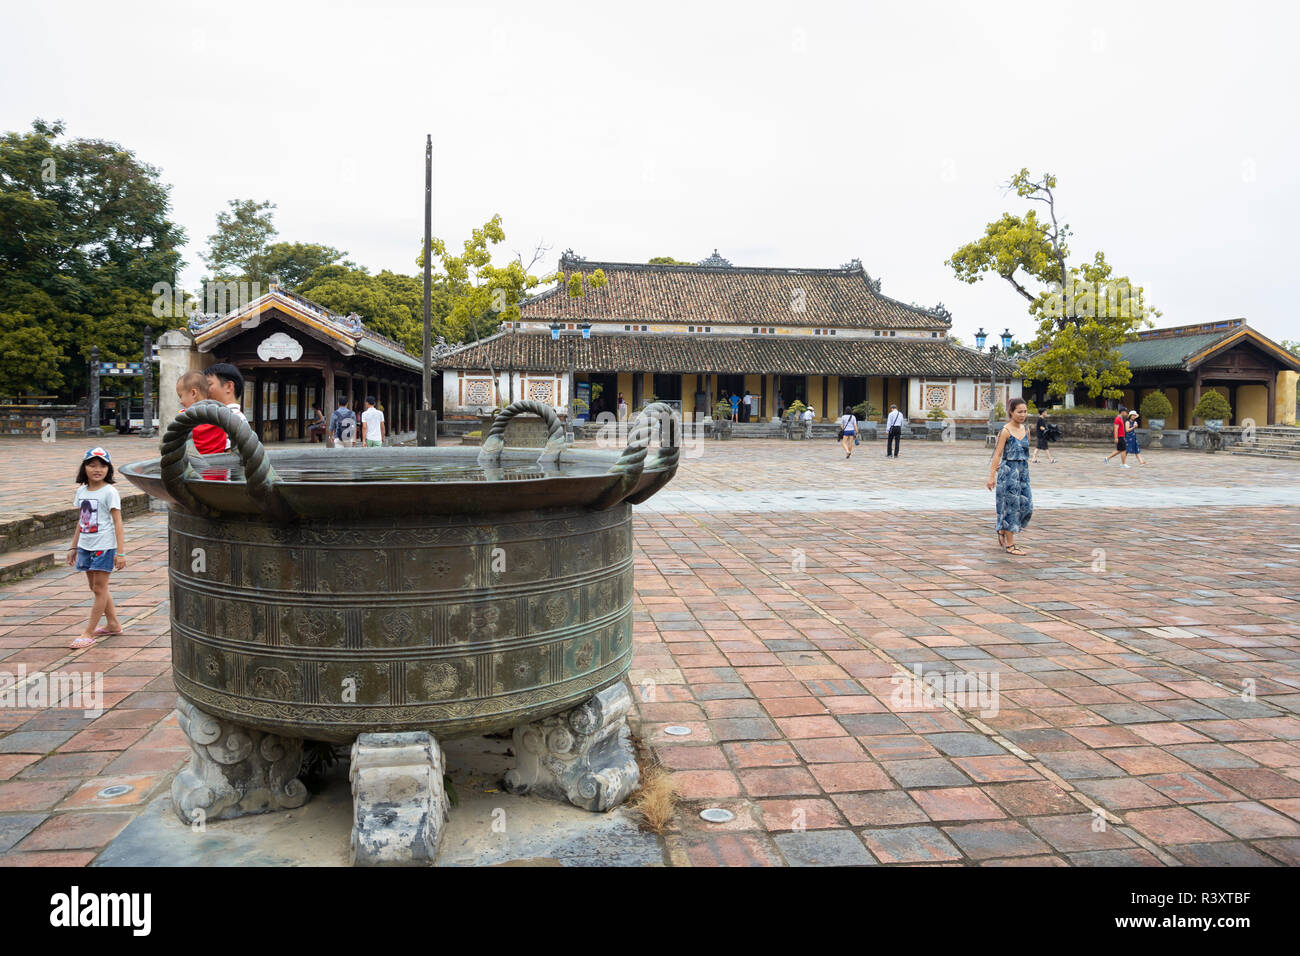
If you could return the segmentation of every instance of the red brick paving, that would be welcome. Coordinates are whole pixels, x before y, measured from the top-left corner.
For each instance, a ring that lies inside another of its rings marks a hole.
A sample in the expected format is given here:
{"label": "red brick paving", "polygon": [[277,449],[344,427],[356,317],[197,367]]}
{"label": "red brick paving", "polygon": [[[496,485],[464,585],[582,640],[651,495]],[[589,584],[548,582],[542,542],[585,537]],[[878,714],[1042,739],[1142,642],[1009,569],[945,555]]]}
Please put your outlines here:
{"label": "red brick paving", "polygon": [[[1031,554],[1014,561],[991,547],[990,515],[956,511],[637,513],[635,727],[677,779],[683,802],[670,841],[675,862],[697,865],[782,865],[786,860],[772,835],[802,830],[851,830],[880,863],[906,865],[1294,865],[1300,862],[1300,560],[1294,554],[1292,512],[1281,508],[1069,509],[1040,511],[1023,540]],[[189,752],[175,724],[167,614],[165,516],[150,513],[126,523],[133,562],[112,584],[127,633],[77,655],[65,646],[82,626],[88,596],[80,576],[59,568],[0,588],[0,668],[102,671],[107,711],[95,720],[74,711],[0,712],[0,815],[50,814],[0,857],[4,865],[86,865],[170,779]],[[731,442],[685,463],[670,489],[697,492],[790,488],[791,473],[816,486],[873,491],[982,485],[979,449],[910,443],[906,461],[887,469],[866,460],[834,473],[821,443]],[[1117,503],[1160,493],[1161,483],[1224,487],[1296,484],[1295,464],[1157,451],[1146,469],[1103,473],[1088,453],[1065,450],[1060,464],[1032,471],[1036,488],[1115,487]],[[18,472],[13,454],[0,454],[0,510],[66,507],[65,452],[44,448]],[[997,713],[984,713],[978,700],[941,704],[904,693],[918,664],[924,673],[998,677]],[[116,806],[93,795],[123,777],[139,785]],[[716,804],[737,814],[729,824],[705,824],[697,811]],[[117,458],[145,457],[147,443],[130,439]],[[688,726],[687,738],[661,733],[670,723]],[[1241,697],[1246,680],[1254,682],[1255,700]],[[1100,549],[1108,571],[1091,570]]]}

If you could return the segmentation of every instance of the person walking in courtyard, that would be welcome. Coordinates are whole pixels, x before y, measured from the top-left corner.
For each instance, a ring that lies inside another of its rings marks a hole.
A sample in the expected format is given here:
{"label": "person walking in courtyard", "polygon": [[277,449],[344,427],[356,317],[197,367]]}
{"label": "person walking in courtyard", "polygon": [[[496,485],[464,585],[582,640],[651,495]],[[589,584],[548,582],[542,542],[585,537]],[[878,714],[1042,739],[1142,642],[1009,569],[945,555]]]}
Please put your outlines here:
{"label": "person walking in courtyard", "polygon": [[1121,404],[1113,423],[1113,439],[1115,443],[1116,451],[1107,456],[1105,460],[1106,464],[1117,455],[1121,455],[1121,463],[1124,468],[1129,468],[1126,461],[1128,450],[1126,435],[1127,408]]}
{"label": "person walking in courtyard", "polygon": [[362,413],[363,433],[365,447],[382,447],[384,436],[384,413],[376,407],[376,400],[374,396],[366,396],[366,410]]}
{"label": "person walking in courtyard", "polygon": [[806,437],[811,438],[813,433],[812,428],[813,422],[815,418],[815,410],[811,405],[806,408],[802,415],[802,423],[805,430]]}
{"label": "person walking in courtyard", "polygon": [[886,424],[887,430],[887,457],[898,457],[901,440],[902,428],[904,424],[904,417],[895,404],[891,404],[890,411]]}
{"label": "person walking in courtyard", "polygon": [[1046,451],[1048,463],[1054,463],[1055,459],[1051,456],[1049,441],[1047,435],[1047,414],[1045,410],[1038,415],[1035,429],[1036,443],[1033,455],[1030,459],[1031,463],[1037,463],[1039,451]]}
{"label": "person walking in courtyard", "polygon": [[1029,474],[1029,433],[1026,425],[1027,405],[1022,397],[1014,397],[1009,400],[1010,420],[1001,429],[991,463],[986,487],[990,490],[996,489],[996,516],[995,527],[1000,543],[1007,554],[1022,555],[1027,553],[1014,543],[1014,535],[1022,531],[1029,522],[1033,511]]}
{"label": "person walking in courtyard", "polygon": [[844,412],[838,422],[838,426],[841,444],[846,454],[846,459],[850,458],[855,444],[858,428],[858,423],[851,406],[845,405]]}
{"label": "person walking in courtyard", "polygon": [[[122,633],[122,629],[109,589],[110,573],[125,568],[124,532],[121,514],[121,498],[114,484],[114,471],[109,453],[100,446],[86,451],[76,476],[78,487],[74,500],[78,510],[78,523],[66,560],[67,565],[85,572],[93,600],[86,629],[69,646],[75,650],[89,648],[97,642],[97,638]],[[101,616],[105,622],[103,627],[98,626]]]}
{"label": "person walking in courtyard", "polygon": [[352,447],[355,435],[356,421],[354,412],[350,409],[348,401],[344,399],[331,415],[330,424],[330,431],[334,439],[334,447]]}
{"label": "person walking in courtyard", "polygon": [[1135,456],[1140,465],[1146,465],[1139,450],[1137,431],[1139,420],[1139,413],[1135,410],[1131,410],[1125,425],[1125,437],[1127,454]]}

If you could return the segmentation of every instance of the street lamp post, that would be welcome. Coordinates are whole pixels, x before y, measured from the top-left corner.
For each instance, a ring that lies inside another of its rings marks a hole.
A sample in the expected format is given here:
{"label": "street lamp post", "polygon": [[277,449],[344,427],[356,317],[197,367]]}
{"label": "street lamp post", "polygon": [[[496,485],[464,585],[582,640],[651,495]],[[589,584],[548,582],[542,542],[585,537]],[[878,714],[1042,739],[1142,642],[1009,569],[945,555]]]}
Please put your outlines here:
{"label": "street lamp post", "polygon": [[[567,395],[568,427],[571,431],[575,420],[574,401],[576,367],[574,357],[574,346],[571,338],[567,350],[569,361],[569,369],[567,385]],[[571,336],[580,334],[584,340],[590,339],[591,325],[585,321],[575,330],[562,329],[558,321],[554,320],[550,326],[552,340],[557,341],[563,336]]]}
{"label": "street lamp post", "polygon": [[[999,346],[991,343],[989,347],[990,365],[990,391],[989,404],[988,435],[990,439],[995,435],[996,379],[996,358],[999,351]],[[1008,328],[1001,335],[1001,350],[1004,352],[1009,350],[1013,337]],[[987,334],[981,327],[975,334],[977,349],[982,351],[987,340]]]}

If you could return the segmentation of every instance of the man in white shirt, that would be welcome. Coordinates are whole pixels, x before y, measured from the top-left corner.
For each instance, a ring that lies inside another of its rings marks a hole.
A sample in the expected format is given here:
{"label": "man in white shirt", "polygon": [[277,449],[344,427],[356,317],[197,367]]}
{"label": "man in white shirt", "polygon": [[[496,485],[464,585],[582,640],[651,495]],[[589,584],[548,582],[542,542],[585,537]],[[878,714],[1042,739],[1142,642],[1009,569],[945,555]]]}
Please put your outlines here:
{"label": "man in white shirt", "polygon": [[893,457],[897,458],[901,441],[901,434],[905,419],[895,404],[891,404],[890,411],[887,421],[887,457],[891,457],[891,448]]}
{"label": "man in white shirt", "polygon": [[381,447],[383,443],[384,413],[376,408],[376,397],[367,395],[366,408],[362,415],[364,443],[368,447]]}
{"label": "man in white shirt", "polygon": [[[203,371],[208,384],[208,398],[222,402],[242,420],[248,422],[238,401],[243,391],[244,383],[242,375],[235,365],[227,363],[216,363]],[[229,451],[230,443],[228,435],[224,448]]]}
{"label": "man in white shirt", "polygon": [[806,437],[812,437],[812,426],[815,416],[815,410],[812,406],[808,406],[805,410],[802,416],[802,420],[804,424]]}

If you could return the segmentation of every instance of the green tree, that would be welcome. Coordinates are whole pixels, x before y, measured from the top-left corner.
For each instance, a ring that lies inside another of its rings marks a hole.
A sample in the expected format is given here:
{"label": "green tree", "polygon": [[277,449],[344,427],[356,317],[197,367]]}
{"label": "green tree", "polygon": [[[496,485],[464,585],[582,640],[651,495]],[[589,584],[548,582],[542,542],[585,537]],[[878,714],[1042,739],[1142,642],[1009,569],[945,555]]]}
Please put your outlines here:
{"label": "green tree", "polygon": [[[516,321],[520,318],[520,305],[530,291],[540,285],[556,281],[564,282],[571,298],[584,295],[586,286],[601,287],[608,283],[603,271],[598,269],[591,274],[558,272],[540,277],[532,274],[532,270],[546,250],[539,246],[527,264],[519,252],[503,267],[493,265],[491,248],[505,240],[500,214],[495,214],[483,227],[474,229],[470,238],[465,240],[461,255],[452,255],[443,240],[433,237],[431,245],[439,280],[450,298],[450,307],[443,320],[444,335],[449,342],[472,343],[496,331],[500,323]],[[422,268],[424,261],[422,249],[416,264]]]}
{"label": "green tree", "polygon": [[1040,220],[1032,208],[1023,215],[1008,213],[986,227],[984,236],[957,249],[946,262],[960,280],[973,284],[990,274],[1003,278],[1025,299],[1037,325],[1036,334],[1020,364],[1026,380],[1045,379],[1049,395],[1065,397],[1067,406],[1072,405],[1074,388],[1083,384],[1091,397],[1119,398],[1132,373],[1117,347],[1161,313],[1144,303],[1141,287],[1133,285],[1127,276],[1116,276],[1100,250],[1090,262],[1070,266],[1069,225],[1059,221],[1055,207],[1056,178],[1048,173],[1035,182],[1024,168],[1005,185],[1020,197],[1045,203],[1049,221]]}
{"label": "green tree", "polygon": [[[4,313],[4,376],[9,390],[45,393],[59,389],[65,399],[86,381],[87,365],[81,353],[96,343],[102,329],[98,321],[120,314],[120,295],[144,296],[156,282],[170,282],[183,263],[179,252],[185,233],[169,220],[169,187],[160,182],[158,171],[115,142],[66,138],[66,124],[36,119],[28,132],[9,132],[0,137],[0,313]],[[135,332],[142,334],[146,319],[139,315]],[[181,324],[181,317],[158,324]]]}
{"label": "green tree", "polygon": [[[343,265],[329,265],[317,269],[298,290],[303,295],[339,314],[358,313],[369,328],[399,342],[413,354],[420,355],[423,347],[423,279],[386,271],[372,277],[363,269],[351,269]],[[434,283],[431,297],[431,316],[435,334],[444,334],[442,320],[451,309],[450,294],[438,283]]]}
{"label": "green tree", "polygon": [[24,394],[43,394],[64,384],[64,378],[60,369],[65,363],[65,355],[49,335],[37,322],[34,316],[19,312],[0,312],[0,396],[13,397]]}
{"label": "green tree", "polygon": [[684,265],[695,265],[696,263],[681,260],[668,256],[657,256],[650,259],[648,264]]}
{"label": "green tree", "polygon": [[202,257],[217,278],[265,282],[269,277],[266,271],[266,259],[271,239],[278,234],[273,222],[275,204],[269,201],[237,200],[228,201],[229,210],[218,213],[216,231],[208,237],[209,251]]}
{"label": "green tree", "polygon": [[293,243],[282,242],[268,245],[259,262],[268,280],[275,276],[282,285],[291,290],[298,291],[318,268],[338,264],[350,269],[357,269],[356,264],[345,260],[347,253],[329,246],[309,243]]}

